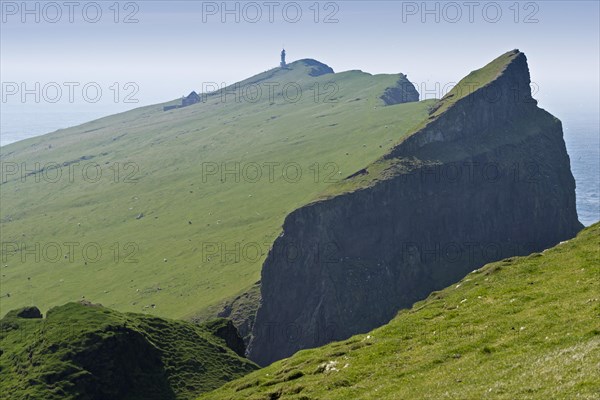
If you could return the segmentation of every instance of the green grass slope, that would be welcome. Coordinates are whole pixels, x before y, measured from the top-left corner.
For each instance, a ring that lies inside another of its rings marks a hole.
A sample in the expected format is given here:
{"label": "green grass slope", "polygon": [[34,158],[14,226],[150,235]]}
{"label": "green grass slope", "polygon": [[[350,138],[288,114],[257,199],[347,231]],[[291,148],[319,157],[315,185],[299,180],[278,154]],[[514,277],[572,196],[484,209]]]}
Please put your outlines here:
{"label": "green grass slope", "polygon": [[[326,187],[381,157],[426,116],[431,101],[384,106],[380,97],[387,87],[394,86],[400,75],[372,75],[357,71],[311,76],[311,64],[300,60],[285,70],[273,69],[243,82],[252,85],[236,100],[234,94],[209,96],[206,102],[163,113],[164,104],[145,107],[2,147],[0,151],[3,167],[0,218],[2,241],[0,272],[0,316],[17,307],[35,304],[43,310],[84,297],[122,311],[136,311],[177,318],[199,317],[251,287],[259,278],[262,263],[287,213],[316,198]],[[222,170],[239,170],[221,177]],[[216,174],[206,174],[218,167]]]}
{"label": "green grass slope", "polygon": [[190,399],[203,392],[214,389],[257,368],[252,362],[240,357],[228,348],[224,340],[214,335],[215,325],[200,326],[185,322],[137,314],[124,314],[100,306],[71,303],[51,309],[45,319],[20,319],[15,311],[8,313],[0,322],[0,398],[7,399]]}
{"label": "green grass slope", "polygon": [[473,272],[455,285],[434,293],[408,310],[403,310],[388,324],[365,335],[360,335],[316,349],[301,351],[291,357],[248,375],[200,398],[216,400],[235,399],[261,400],[274,399],[473,399],[599,399],[600,392],[600,224],[596,224],[581,232],[576,238],[541,253],[507,259],[487,265]]}

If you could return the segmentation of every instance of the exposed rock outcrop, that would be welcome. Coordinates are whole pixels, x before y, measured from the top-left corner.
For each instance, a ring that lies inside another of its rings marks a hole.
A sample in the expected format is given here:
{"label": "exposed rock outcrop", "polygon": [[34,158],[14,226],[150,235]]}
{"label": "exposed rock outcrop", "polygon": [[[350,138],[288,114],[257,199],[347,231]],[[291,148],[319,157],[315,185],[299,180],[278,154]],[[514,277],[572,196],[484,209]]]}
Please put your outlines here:
{"label": "exposed rock outcrop", "polygon": [[204,326],[216,336],[224,340],[226,345],[237,354],[241,357],[245,356],[246,347],[243,339],[231,320],[220,318],[204,324]]}
{"label": "exposed rock outcrop", "polygon": [[20,318],[31,319],[38,319],[43,317],[41,312],[38,308],[34,306],[29,306],[31,307],[25,307],[21,309],[16,312],[16,316]]}
{"label": "exposed rock outcrop", "polygon": [[230,319],[238,331],[244,342],[245,348],[249,343],[256,313],[260,300],[260,282],[258,282],[244,293],[238,296],[232,300],[224,304],[222,309],[217,315],[217,317]]}
{"label": "exposed rock outcrop", "polygon": [[419,101],[419,94],[414,86],[407,78],[405,74],[400,74],[399,80],[397,82],[395,86],[390,87],[385,90],[381,98],[386,105],[392,105]]}
{"label": "exposed rock outcrop", "polygon": [[325,74],[334,73],[333,69],[327,65],[313,59],[304,59],[296,61],[311,68],[309,75],[313,77],[317,77]]}
{"label": "exposed rock outcrop", "polygon": [[529,72],[525,55],[515,49],[470,75],[433,109],[429,120],[382,159],[348,181],[356,184],[355,189],[305,206],[287,215],[281,236],[275,241],[262,269],[261,304],[258,311],[248,352],[250,358],[262,366],[302,350],[370,330],[386,323],[401,309],[454,282],[485,263],[515,255],[523,255],[542,250],[574,236],[582,227],[577,218],[575,206],[575,183],[571,173],[560,121],[539,107],[531,97]]}

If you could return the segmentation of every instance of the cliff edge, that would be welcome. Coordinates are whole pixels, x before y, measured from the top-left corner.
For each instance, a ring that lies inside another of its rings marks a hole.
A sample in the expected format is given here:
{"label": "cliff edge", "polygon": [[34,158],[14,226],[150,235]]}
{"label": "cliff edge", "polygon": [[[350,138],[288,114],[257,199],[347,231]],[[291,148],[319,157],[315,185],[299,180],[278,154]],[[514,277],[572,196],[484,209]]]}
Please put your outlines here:
{"label": "cliff edge", "polygon": [[262,268],[261,300],[248,350],[249,358],[263,366],[301,350],[348,338],[387,323],[399,310],[460,279],[472,270],[492,261],[542,250],[574,236],[582,227],[577,218],[575,203],[575,182],[571,173],[560,121],[539,107],[531,95],[529,72],[525,55],[516,49],[503,55],[481,69],[471,73],[431,109],[429,117],[385,156],[347,179],[324,198],[294,211],[285,218],[282,233],[273,246]]}

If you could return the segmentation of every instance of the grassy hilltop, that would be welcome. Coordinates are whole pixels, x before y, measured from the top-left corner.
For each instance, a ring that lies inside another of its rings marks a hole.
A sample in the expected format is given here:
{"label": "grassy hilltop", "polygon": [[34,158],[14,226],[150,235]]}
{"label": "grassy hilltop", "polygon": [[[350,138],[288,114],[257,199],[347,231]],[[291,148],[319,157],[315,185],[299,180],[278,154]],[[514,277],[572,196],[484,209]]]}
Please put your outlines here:
{"label": "grassy hilltop", "polygon": [[[291,63],[288,68],[268,71],[241,83],[259,85],[263,93],[256,99],[256,85],[237,102],[233,94],[209,96],[205,102],[164,113],[162,107],[179,101],[145,107],[5,146],[0,149],[3,166],[0,225],[3,245],[1,265],[0,316],[14,308],[34,304],[43,310],[84,297],[122,311],[136,311],[177,318],[194,317],[251,287],[259,279],[261,265],[288,212],[312,200],[326,188],[380,157],[426,116],[430,101],[385,106],[380,96],[398,81],[399,75],[372,75],[357,71],[312,76],[316,63],[310,60]],[[239,170],[222,177],[221,171]],[[281,92],[287,83],[287,99]],[[303,94],[296,100],[298,86]],[[256,165],[262,167],[258,180]]]}
{"label": "grassy hilltop", "polygon": [[139,399],[149,400],[190,399],[203,392],[213,389],[234,378],[242,376],[256,369],[256,365],[234,353],[227,342],[226,329],[219,329],[220,321],[198,326],[188,322],[164,319],[140,314],[125,314],[86,302],[68,304],[50,309],[45,318],[23,318],[17,310],[9,312],[0,322],[0,398],[5,399]]}
{"label": "grassy hilltop", "polygon": [[541,253],[507,259],[484,266],[454,285],[434,293],[408,310],[403,310],[388,324],[374,331],[316,349],[304,350],[202,396],[202,400],[328,399],[508,399],[597,399],[600,395],[600,381],[597,377],[600,357],[600,224],[595,224],[581,232],[576,238]]}

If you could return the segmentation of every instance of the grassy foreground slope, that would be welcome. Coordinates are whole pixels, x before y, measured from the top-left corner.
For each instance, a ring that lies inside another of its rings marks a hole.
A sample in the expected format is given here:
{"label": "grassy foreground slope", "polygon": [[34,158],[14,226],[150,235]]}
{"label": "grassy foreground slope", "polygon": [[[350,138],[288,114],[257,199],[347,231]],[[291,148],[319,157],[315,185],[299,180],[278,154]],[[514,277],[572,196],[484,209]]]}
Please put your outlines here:
{"label": "grassy foreground slope", "polygon": [[214,389],[257,368],[253,363],[237,355],[228,346],[225,335],[216,336],[214,323],[200,326],[185,322],[135,314],[125,314],[96,305],[73,303],[50,309],[46,318],[19,318],[16,311],[9,312],[0,322],[0,399],[155,399],[160,400],[192,398],[205,391]]}
{"label": "grassy foreground slope", "polygon": [[357,71],[311,76],[314,62],[298,61],[285,70],[273,69],[243,82],[256,85],[235,95],[211,96],[205,102],[163,113],[164,104],[145,107],[0,148],[2,163],[0,226],[3,241],[0,269],[0,316],[14,308],[34,304],[43,310],[84,297],[122,311],[134,311],[179,318],[192,317],[250,288],[259,279],[262,263],[286,216],[291,211],[315,198],[324,188],[362,168],[384,154],[414,126],[426,117],[430,101],[385,106],[380,96],[398,81],[399,75],[372,75]]}
{"label": "grassy foreground slope", "polygon": [[598,399],[600,395],[599,369],[600,365],[600,223],[581,231],[576,238],[541,253],[507,259],[487,265],[473,272],[455,285],[434,293],[408,310],[403,310],[388,324],[370,333],[315,349],[302,351],[204,395],[200,399],[224,400],[232,399],[430,399]]}

